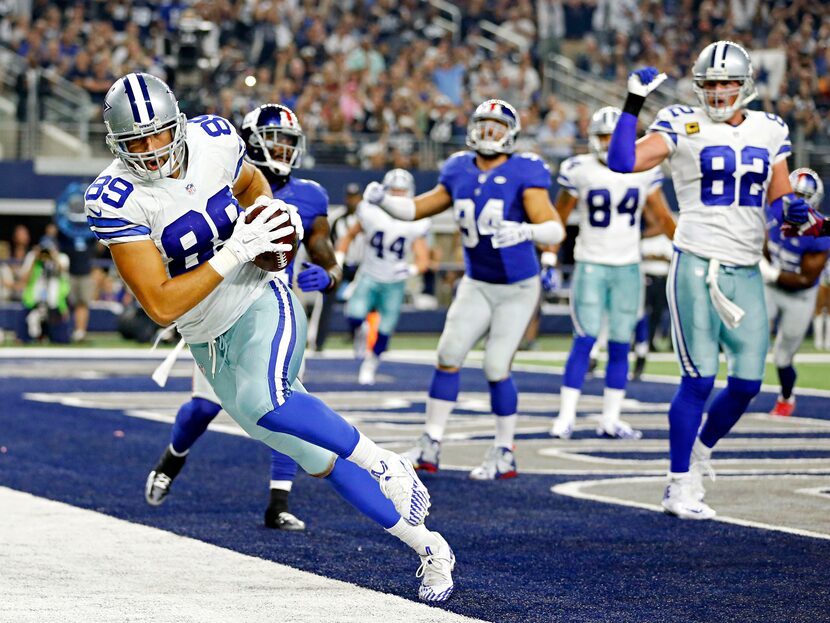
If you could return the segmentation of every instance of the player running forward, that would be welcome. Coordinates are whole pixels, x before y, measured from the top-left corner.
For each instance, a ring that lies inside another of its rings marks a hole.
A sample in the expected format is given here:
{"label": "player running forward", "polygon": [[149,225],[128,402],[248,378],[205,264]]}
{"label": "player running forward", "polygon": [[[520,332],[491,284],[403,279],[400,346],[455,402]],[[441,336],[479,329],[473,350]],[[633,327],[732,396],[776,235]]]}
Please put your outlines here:
{"label": "player running forward", "polygon": [[392,195],[381,183],[371,182],[364,191],[364,198],[402,220],[416,220],[437,214],[452,206],[461,234],[466,270],[450,307],[438,347],[438,362],[429,391],[425,429],[415,448],[407,454],[418,469],[438,470],[441,439],[459,392],[459,371],[469,351],[486,334],[483,370],[490,387],[491,407],[497,419],[494,445],[487,451],[483,463],[469,473],[472,479],[499,479],[517,476],[513,447],[518,394],[510,372],[513,358],[534,310],[540,293],[540,269],[534,246],[561,243],[565,232],[547,194],[551,182],[549,167],[535,154],[512,154],[520,126],[515,108],[501,100],[488,100],[477,107],[467,127],[467,145],[473,150],[456,153],[444,163],[436,187],[414,199]]}
{"label": "player running forward", "polygon": [[[782,416],[791,416],[795,409],[795,398],[792,393],[797,375],[792,361],[810,326],[815,306],[819,279],[827,261],[830,248],[830,238],[798,237],[788,238],[782,237],[781,230],[783,219],[780,211],[768,208],[768,238],[767,247],[770,261],[763,257],[759,266],[765,282],[766,304],[771,326],[777,324],[773,355],[781,387],[781,393],[771,414]],[[790,181],[796,195],[803,198],[813,209],[819,210],[823,196],[823,184],[816,172],[808,168],[799,168],[790,173]]]}
{"label": "player running forward", "polygon": [[[409,277],[423,273],[428,268],[429,250],[425,237],[430,230],[430,221],[426,219],[415,223],[395,219],[378,207],[364,200],[357,207],[356,214],[358,221],[338,243],[337,252],[346,256],[351,242],[362,232],[367,242],[366,252],[356,275],[355,285],[346,305],[346,315],[352,330],[357,330],[372,310],[380,313],[380,320],[377,338],[372,349],[364,354],[358,377],[359,385],[373,385],[382,354],[387,350],[389,342],[397,324],[404,298],[406,282]],[[405,169],[392,169],[383,177],[383,185],[391,195],[413,198],[415,190],[414,177]],[[411,265],[406,261],[411,249],[415,262]]]}
{"label": "player running forward", "polygon": [[[690,519],[709,519],[716,514],[703,500],[702,471],[710,471],[711,448],[733,427],[761,387],[768,341],[768,326],[759,264],[765,236],[765,203],[769,203],[789,221],[806,221],[808,205],[792,193],[786,159],[792,151],[786,123],[775,114],[746,110],[746,106],[756,95],[750,58],[742,47],[729,41],[719,41],[704,48],[691,69],[699,107],[676,105],[661,109],[646,136],[636,141],[637,116],[647,96],[667,77],[649,66],[629,75],[626,105],[609,144],[609,168],[624,173],[650,170],[668,158],[681,211],[674,239],[675,249],[667,287],[675,349],[683,375],[669,411],[670,471],[662,505],[667,513]],[[722,347],[728,362],[728,385],[712,400],[705,423],[700,429],[704,407],[715,382]]]}
{"label": "player running forward", "polygon": [[611,135],[620,115],[620,109],[605,106],[594,113],[589,126],[589,140],[592,153],[567,159],[561,165],[558,179],[561,189],[556,200],[556,209],[562,221],[566,222],[573,208],[579,209],[579,230],[574,253],[576,262],[572,280],[570,300],[574,339],[565,368],[560,395],[560,409],[551,429],[551,436],[563,439],[571,438],[577,411],[577,404],[588,367],[591,351],[599,334],[603,318],[606,317],[608,330],[608,361],[605,374],[602,417],[596,432],[598,436],[619,439],[641,438],[641,433],[619,419],[628,377],[628,354],[642,299],[640,266],[641,215],[645,209],[668,237],[673,237],[675,225],[662,191],[663,175],[658,167],[635,174],[615,173],[607,168],[607,150]]}
{"label": "player running forward", "polygon": [[[151,75],[133,72],[116,81],[105,96],[104,113],[108,145],[117,158],[86,190],[86,212],[93,231],[109,248],[119,272],[150,317],[163,326],[175,321],[195,360],[228,413],[252,437],[293,458],[309,474],[326,479],[350,503],[416,550],[421,557],[419,597],[429,601],[443,601],[451,594],[454,555],[443,537],[422,525],[429,508],[429,496],[407,459],[380,448],[318,399],[306,393],[296,377],[305,347],[306,320],[296,296],[286,285],[251,262],[263,252],[290,252],[292,244],[271,242],[301,233],[302,225],[294,207],[271,197],[267,179],[254,165],[244,160],[245,145],[227,120],[207,114],[187,121],[168,86]],[[241,206],[265,206],[261,213],[248,223]]]}
{"label": "player running forward", "polygon": [[[331,291],[337,288],[341,275],[329,237],[328,211],[328,194],[317,182],[291,177],[292,169],[300,163],[305,145],[305,137],[294,111],[280,104],[265,104],[245,115],[241,132],[246,148],[246,160],[254,165],[265,175],[274,197],[296,206],[305,232],[303,242],[313,263],[307,263],[296,279],[302,291]],[[192,399],[179,408],[171,435],[171,441],[147,479],[144,498],[152,505],[160,505],[168,494],[174,480],[183,466],[190,449],[221,409],[218,398],[205,377],[194,363]],[[272,449],[270,484],[270,498],[264,519],[266,527],[292,531],[305,530],[305,523],[290,512],[288,499],[297,469],[297,463],[285,454]],[[278,274],[285,281],[290,270]]]}

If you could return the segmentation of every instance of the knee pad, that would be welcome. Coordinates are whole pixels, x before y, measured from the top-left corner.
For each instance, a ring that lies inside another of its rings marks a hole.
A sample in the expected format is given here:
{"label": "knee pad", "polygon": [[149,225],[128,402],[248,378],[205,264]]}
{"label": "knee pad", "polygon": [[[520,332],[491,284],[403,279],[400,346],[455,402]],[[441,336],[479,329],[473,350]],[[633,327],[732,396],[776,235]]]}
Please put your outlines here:
{"label": "knee pad", "polygon": [[512,362],[512,354],[486,352],[483,364],[483,370],[485,377],[490,383],[497,382],[498,379],[504,379],[509,376]]}

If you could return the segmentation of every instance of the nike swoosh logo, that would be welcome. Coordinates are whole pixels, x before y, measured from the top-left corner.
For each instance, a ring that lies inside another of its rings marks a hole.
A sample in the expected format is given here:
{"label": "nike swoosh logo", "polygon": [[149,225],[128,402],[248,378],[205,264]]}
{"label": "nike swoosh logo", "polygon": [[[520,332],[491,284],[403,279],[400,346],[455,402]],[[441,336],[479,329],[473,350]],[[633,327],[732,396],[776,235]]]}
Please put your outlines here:
{"label": "nike swoosh logo", "polygon": [[89,207],[89,211],[97,217],[101,217],[102,215],[102,210],[97,210],[94,208],[90,206]]}

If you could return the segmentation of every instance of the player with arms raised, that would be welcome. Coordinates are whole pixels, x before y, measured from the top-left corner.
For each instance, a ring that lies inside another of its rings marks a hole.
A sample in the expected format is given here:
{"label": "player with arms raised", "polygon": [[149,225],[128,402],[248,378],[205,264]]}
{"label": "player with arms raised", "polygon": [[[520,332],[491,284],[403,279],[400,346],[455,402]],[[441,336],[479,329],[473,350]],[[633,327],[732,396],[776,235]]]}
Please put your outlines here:
{"label": "player with arms raised", "polygon": [[521,125],[514,107],[501,100],[488,100],[477,107],[467,127],[467,145],[473,150],[456,153],[444,163],[436,187],[414,199],[389,194],[381,183],[369,183],[363,197],[401,220],[414,220],[432,216],[452,206],[464,246],[465,272],[450,307],[438,347],[438,362],[429,391],[425,429],[415,448],[407,454],[418,468],[437,471],[443,430],[459,394],[459,372],[466,356],[479,339],[487,335],[483,369],[489,384],[492,410],[496,417],[495,444],[487,451],[483,463],[469,473],[472,479],[502,479],[517,475],[513,446],[518,394],[510,373],[513,357],[537,304],[540,291],[540,268],[534,245],[553,245],[562,241],[565,232],[547,194],[551,183],[550,168],[535,154],[512,154]]}
{"label": "player with arms raised", "polygon": [[[660,111],[646,136],[636,141],[637,116],[646,98],[666,77],[653,68],[643,68],[630,74],[625,108],[611,138],[608,161],[610,169],[624,173],[649,170],[668,158],[681,211],[674,238],[675,250],[667,285],[675,350],[682,370],[682,380],[669,409],[670,467],[669,480],[662,503],[666,512],[687,519],[709,519],[716,512],[703,502],[702,473],[710,470],[711,448],[732,428],[760,389],[769,337],[762,280],[758,267],[765,237],[765,203],[769,203],[794,222],[807,219],[807,204],[792,193],[786,159],[792,151],[787,126],[778,116],[744,108],[756,95],[750,58],[741,45],[721,40],[704,48],[691,70],[700,107],[670,106]],[[728,385],[712,400],[706,421],[700,429],[704,407],[715,382],[721,347],[728,360]]]}
{"label": "player with arms raised", "polygon": [[[104,113],[108,144],[117,158],[86,190],[86,208],[92,230],[109,248],[119,272],[152,319],[164,325],[174,321],[202,370],[225,409],[250,436],[293,458],[309,474],[326,479],[346,500],[417,551],[421,557],[419,597],[429,601],[444,601],[453,590],[451,573],[455,560],[449,545],[438,533],[428,531],[423,524],[429,505],[428,494],[407,460],[377,446],[319,400],[306,393],[296,378],[305,346],[306,320],[296,297],[286,285],[252,263],[263,252],[291,252],[293,244],[271,242],[285,239],[303,227],[293,206],[271,198],[267,180],[254,165],[244,160],[245,146],[227,119],[205,115],[187,121],[168,85],[148,74],[132,73],[115,82],[105,97]],[[249,222],[242,211],[243,206],[265,209]]]}
{"label": "player with arms raised", "polygon": [[561,188],[556,201],[556,209],[564,223],[577,205],[580,216],[575,252],[576,263],[571,289],[571,307],[575,338],[566,364],[560,395],[560,411],[552,426],[551,435],[558,438],[570,438],[576,416],[577,404],[588,368],[591,351],[599,334],[603,318],[607,316],[608,336],[608,362],[605,375],[602,418],[596,432],[599,436],[621,439],[639,438],[641,434],[619,418],[627,382],[629,347],[637,320],[641,291],[640,261],[641,215],[645,209],[654,222],[658,222],[662,233],[672,238],[675,226],[662,190],[663,175],[659,167],[636,174],[620,174],[609,170],[606,164],[608,143],[621,111],[613,107],[603,107],[593,114],[589,128],[589,139],[592,153],[569,158],[561,164],[558,181]]}
{"label": "player with arms raised", "polygon": [[[268,181],[273,197],[295,206],[302,222],[303,242],[314,264],[307,263],[296,279],[302,291],[330,291],[336,288],[342,276],[329,238],[328,209],[328,193],[314,181],[291,177],[291,171],[301,160],[305,145],[305,137],[296,115],[291,109],[279,104],[265,104],[248,113],[243,120],[241,135],[246,147],[245,159],[259,169]],[[179,408],[171,434],[171,441],[147,479],[144,498],[152,505],[160,505],[169,493],[174,480],[182,468],[192,446],[222,409],[218,398],[205,377],[194,364],[192,398]],[[264,516],[265,527],[290,531],[305,530],[305,523],[290,512],[288,500],[297,468],[296,462],[285,454],[272,450],[269,503]],[[293,263],[287,271],[279,273],[278,278],[287,279],[293,268]]]}

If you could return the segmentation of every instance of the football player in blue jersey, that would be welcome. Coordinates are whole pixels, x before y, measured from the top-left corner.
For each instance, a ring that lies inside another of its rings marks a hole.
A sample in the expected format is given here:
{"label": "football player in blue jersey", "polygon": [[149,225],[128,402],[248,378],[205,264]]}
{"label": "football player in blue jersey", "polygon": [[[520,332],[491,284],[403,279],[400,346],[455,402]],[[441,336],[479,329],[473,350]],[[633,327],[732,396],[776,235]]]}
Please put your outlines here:
{"label": "football player in blue jersey", "polygon": [[[315,182],[291,176],[292,169],[300,163],[305,146],[305,137],[296,115],[291,109],[279,104],[265,104],[247,114],[244,119],[241,134],[246,146],[246,160],[256,166],[267,179],[274,197],[295,206],[299,213],[305,234],[303,242],[313,263],[307,263],[297,277],[297,283],[301,290],[329,292],[337,287],[341,274],[329,236],[328,210],[328,196],[324,188]],[[172,483],[182,468],[190,449],[221,409],[218,398],[201,372],[194,365],[192,398],[179,408],[171,435],[171,441],[147,479],[144,498],[152,505],[160,505],[169,493]],[[265,510],[265,525],[270,528],[292,531],[305,530],[305,523],[289,511],[288,499],[297,469],[297,463],[285,454],[272,450],[269,506]],[[286,272],[290,281],[293,263]]]}
{"label": "football player in blue jersey", "polygon": [[534,245],[554,245],[564,240],[564,229],[547,193],[551,183],[551,169],[535,154],[513,154],[520,123],[515,109],[505,101],[493,99],[479,105],[468,123],[467,144],[472,150],[456,153],[443,164],[436,187],[414,198],[391,195],[381,183],[371,182],[364,191],[364,198],[400,220],[414,220],[429,217],[452,207],[464,248],[465,272],[448,313],[438,348],[438,360],[429,391],[425,429],[416,446],[407,455],[418,469],[437,472],[442,435],[459,393],[459,371],[469,351],[481,337],[487,336],[483,368],[490,389],[491,407],[497,419],[494,445],[489,448],[481,465],[470,471],[470,478],[486,480],[509,478],[517,475],[513,444],[518,400],[516,387],[510,373],[513,358],[540,296],[540,267]]}
{"label": "football player in blue jersey", "polygon": [[[767,310],[771,325],[776,329],[776,337],[773,349],[773,356],[782,390],[771,413],[780,416],[792,416],[795,410],[795,398],[793,393],[796,377],[793,359],[801,344],[811,323],[817,295],[819,278],[827,262],[830,238],[824,237],[782,237],[781,230],[784,221],[780,210],[767,207],[767,226],[768,232],[767,249],[768,257],[763,258],[759,265],[765,284]],[[795,194],[805,200],[813,210],[819,211],[824,193],[822,181],[816,172],[808,168],[799,168],[790,173],[790,180]]]}
{"label": "football player in blue jersey", "polygon": [[[245,144],[227,120],[210,114],[187,120],[169,86],[151,75],[133,72],[117,80],[105,96],[104,113],[108,144],[116,158],[86,190],[85,207],[90,227],[111,252],[116,267],[149,316],[162,326],[175,322],[197,364],[229,415],[252,437],[293,458],[307,473],[326,480],[348,502],[416,551],[421,558],[419,598],[429,601],[445,601],[453,591],[454,554],[444,538],[424,526],[430,503],[428,493],[407,459],[379,447],[318,399],[308,394],[297,378],[305,347],[307,321],[296,296],[286,284],[253,262],[262,253],[293,251],[293,243],[279,241],[302,237],[302,222],[294,206],[273,197],[267,178],[245,157]],[[263,210],[252,218],[251,208]]]}

